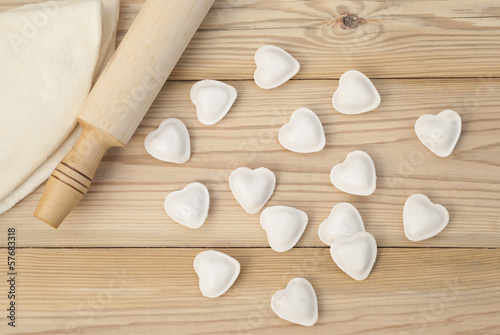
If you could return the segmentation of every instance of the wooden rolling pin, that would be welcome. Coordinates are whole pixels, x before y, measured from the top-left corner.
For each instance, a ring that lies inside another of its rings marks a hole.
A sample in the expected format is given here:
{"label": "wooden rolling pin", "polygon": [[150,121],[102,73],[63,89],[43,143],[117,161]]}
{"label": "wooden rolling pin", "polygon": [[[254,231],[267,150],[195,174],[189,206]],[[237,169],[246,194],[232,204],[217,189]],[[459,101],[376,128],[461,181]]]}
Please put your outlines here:
{"label": "wooden rolling pin", "polygon": [[49,179],[34,215],[56,229],[87,192],[98,165],[107,150],[111,147],[122,147],[126,145],[155,99],[168,77],[215,0],[147,0],[139,14],[89,95],[78,115],[77,119],[82,128],[82,134],[72,150],[55,169]]}

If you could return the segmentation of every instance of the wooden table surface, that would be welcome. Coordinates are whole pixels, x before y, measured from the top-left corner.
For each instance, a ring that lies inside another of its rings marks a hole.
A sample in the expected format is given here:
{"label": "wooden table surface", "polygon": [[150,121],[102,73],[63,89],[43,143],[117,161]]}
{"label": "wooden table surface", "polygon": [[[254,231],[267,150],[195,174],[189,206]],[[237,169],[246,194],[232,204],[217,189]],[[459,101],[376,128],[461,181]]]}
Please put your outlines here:
{"label": "wooden table surface", "polygon": [[[14,227],[17,233],[17,326],[13,330],[1,316],[0,334],[277,334],[500,334],[500,4],[498,0],[359,0],[343,1],[321,0],[217,0],[128,147],[108,151],[87,197],[57,231],[31,217],[41,194],[42,187],[0,218],[0,308],[6,316],[7,228]],[[271,168],[277,175],[277,188],[268,205],[290,205],[306,211],[311,221],[296,248],[281,255],[270,249],[258,215],[248,215],[233,198],[228,185],[229,172],[240,166]],[[318,239],[317,228],[337,202],[349,201],[359,209],[367,229],[378,240],[378,257],[370,277],[362,282],[354,282],[331,261],[328,248]],[[316,289],[319,302],[319,322],[308,329],[279,319],[271,310],[270,297],[296,276],[306,277]],[[414,244],[405,238],[401,214],[407,197],[420,191],[448,208],[451,220],[447,228],[435,238]],[[242,271],[234,286],[218,300],[202,297],[192,263],[196,254],[207,247],[222,251],[239,260]],[[432,154],[416,138],[413,128],[417,117],[449,108],[456,110],[463,119],[463,132],[453,155],[443,159]],[[277,133],[295,109],[304,106],[316,111],[326,130],[327,146],[321,153],[302,155],[284,150],[277,141]],[[342,72],[357,68],[372,78],[383,99],[377,111],[355,116],[343,115],[333,110],[331,98]],[[192,158],[182,166],[157,161],[144,151],[143,138],[167,117],[178,117],[188,126],[192,142]],[[355,149],[366,150],[374,160],[378,176],[376,193],[369,197],[352,196],[338,191],[329,182],[330,168]],[[238,89],[238,99],[226,118],[212,127],[198,123],[188,92],[193,83],[202,79],[222,79]],[[212,201],[207,222],[196,231],[175,224],[162,209],[165,195],[194,181],[203,182],[209,189]],[[255,49],[269,43],[285,48],[301,63],[301,71],[293,80],[274,90],[260,90],[253,81]],[[122,0],[118,40],[122,39],[144,1]],[[33,1],[0,0],[0,11]]]}

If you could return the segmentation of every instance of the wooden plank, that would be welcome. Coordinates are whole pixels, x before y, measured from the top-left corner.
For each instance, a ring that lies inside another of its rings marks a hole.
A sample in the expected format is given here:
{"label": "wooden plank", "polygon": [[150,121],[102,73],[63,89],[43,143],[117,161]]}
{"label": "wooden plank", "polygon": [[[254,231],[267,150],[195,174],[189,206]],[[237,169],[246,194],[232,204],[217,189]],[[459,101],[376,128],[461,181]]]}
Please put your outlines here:
{"label": "wooden plank", "polygon": [[[500,69],[497,65],[500,48],[500,7],[497,0],[475,1],[473,7],[468,0],[381,1],[377,0],[367,1],[354,0],[337,3],[326,0],[320,1],[294,1],[229,0],[217,1],[172,75],[173,79],[183,80],[205,78],[234,79],[251,78],[255,69],[253,55],[256,49],[264,44],[275,44],[286,49],[300,61],[302,68],[297,77],[302,79],[337,78],[348,69],[357,68],[373,78],[440,77],[466,77],[499,76]],[[358,15],[361,25],[355,29],[347,29],[342,20],[349,14]],[[119,26],[126,30],[131,21],[126,20]],[[131,1],[133,8],[138,9],[138,1]]]}
{"label": "wooden plank", "polygon": [[[0,323],[0,334],[90,334],[94,335],[135,334],[326,334],[496,334],[500,332],[500,290],[498,283],[500,272],[500,250],[476,249],[457,250],[443,249],[379,249],[379,255],[372,273],[365,282],[355,282],[340,271],[332,261],[326,248],[293,250],[284,254],[278,254],[269,249],[224,249],[223,251],[239,260],[242,272],[231,289],[222,297],[215,299],[204,298],[199,291],[197,277],[191,265],[198,249],[18,249],[18,317],[15,331],[7,327],[5,322]],[[270,299],[274,292],[285,287],[288,281],[297,276],[305,277],[311,282],[317,292],[319,304],[319,322],[311,328],[294,325],[276,317],[270,307]],[[6,307],[6,294],[1,294],[0,305]]]}
{"label": "wooden plank", "polygon": [[[429,0],[407,1],[352,0],[339,3],[327,0],[315,1],[303,1],[283,0],[275,1],[249,0],[218,0],[170,78],[179,80],[207,78],[230,79],[247,79],[252,77],[255,67],[253,56],[256,49],[264,44],[274,44],[285,48],[301,62],[302,68],[297,77],[302,79],[337,78],[348,69],[355,68],[374,78],[439,77],[475,77],[500,76],[500,69],[497,65],[500,52],[500,7],[497,0],[474,1],[472,6],[471,0]],[[118,36],[120,40],[141,8],[144,0],[123,0]],[[355,29],[346,29],[342,19],[349,14],[359,15],[361,25]],[[0,11],[36,1],[2,0]]]}
{"label": "wooden plank", "polygon": [[[40,196],[41,188],[0,218],[1,228],[16,227],[18,248],[18,327],[14,330],[0,322],[0,334],[243,334],[450,334],[500,334],[500,243],[498,219],[500,215],[500,97],[500,69],[497,62],[500,51],[500,7],[497,0],[459,0],[367,1],[218,0],[180,61],[168,83],[127,148],[109,151],[88,196],[57,232],[31,217]],[[280,255],[269,249],[257,215],[247,215],[232,197],[226,180],[233,168],[245,165],[252,167],[266,166],[277,172],[278,187],[269,205],[286,204],[308,212],[311,221],[297,248]],[[361,283],[353,281],[337,268],[317,236],[317,228],[335,203],[348,200],[359,208],[368,230],[374,234],[381,249],[371,277]],[[293,325],[277,318],[269,307],[272,294],[297,275],[309,279],[319,295],[320,322],[311,329]],[[382,95],[382,105],[376,112],[350,117],[333,112],[330,100],[338,77],[353,67],[374,78],[420,78],[374,80]],[[235,247],[220,249],[239,260],[243,271],[233,287],[219,299],[206,299],[200,293],[191,261],[206,246]],[[464,132],[452,157],[441,160],[425,149],[416,138],[412,129],[417,116],[452,107],[462,115]],[[421,243],[411,243],[404,237],[401,215],[405,198],[420,191],[450,209],[451,223],[439,236]],[[189,127],[194,152],[189,163],[178,167],[154,160],[143,151],[143,138],[167,117],[180,117]],[[319,154],[299,155],[285,151],[277,142],[278,129],[286,122],[293,110],[304,105],[317,112],[327,131],[327,148]],[[374,158],[379,177],[377,193],[367,199],[343,194],[329,184],[328,171],[354,149],[366,150]],[[239,98],[228,116],[214,127],[204,127],[197,121],[188,94],[193,81],[207,78],[237,80],[228,82],[238,89]],[[213,201],[206,226],[193,232],[176,224],[163,213],[163,199],[168,193],[196,180],[207,184]],[[265,43],[282,46],[300,60],[302,68],[296,79],[273,91],[259,90],[252,81],[255,50]],[[122,0],[118,37],[120,42],[145,0]],[[359,15],[361,26],[347,30],[342,20],[347,14]],[[1,0],[0,11],[38,0]],[[7,306],[4,275],[0,279],[0,306]],[[0,264],[1,273],[6,274],[5,261]],[[56,249],[32,249],[28,247],[52,247]],[[450,76],[457,79],[428,79]],[[136,247],[140,249],[95,247]]]}
{"label": "wooden plank", "polygon": [[[500,117],[497,107],[500,103],[500,79],[466,79],[462,80],[374,80],[382,95],[382,105],[376,111],[356,116],[341,115],[332,109],[330,97],[337,85],[336,81],[293,81],[276,90],[265,92],[249,81],[228,82],[237,88],[240,96],[226,118],[216,125],[209,127],[199,124],[188,96],[192,82],[168,82],[127,148],[110,150],[102,163],[88,195],[56,232],[31,216],[40,197],[41,188],[0,218],[2,226],[15,226],[22,231],[21,246],[234,246],[267,246],[266,236],[259,223],[259,216],[246,214],[233,197],[228,184],[228,176],[233,169],[242,166],[256,167],[265,166],[277,173],[277,189],[268,205],[281,204],[295,206],[308,212],[310,223],[298,246],[322,246],[317,234],[318,226],[337,202],[349,201],[359,208],[367,228],[377,239],[379,246],[500,247],[498,218],[500,214]],[[421,243],[410,242],[403,236],[402,209],[406,198],[415,192],[423,192],[433,200],[446,206],[451,214],[451,223],[439,236]],[[426,149],[415,136],[413,128],[416,119],[422,114],[438,112],[446,108],[455,108],[463,117],[463,134],[452,156],[445,159],[439,158]],[[327,146],[321,153],[305,155],[296,154],[283,149],[276,140],[279,129],[286,122],[294,109],[305,105],[318,113],[327,134]],[[186,164],[178,165],[161,162],[148,155],[143,146],[144,137],[167,117],[178,117],[187,124],[192,140],[192,158]],[[377,191],[370,197],[352,196],[338,191],[329,182],[330,169],[345,158],[347,153],[356,149],[366,150],[374,159],[378,176]],[[194,181],[201,181],[209,187],[212,203],[206,224],[198,230],[187,229],[173,222],[164,212],[163,201],[167,194]]]}

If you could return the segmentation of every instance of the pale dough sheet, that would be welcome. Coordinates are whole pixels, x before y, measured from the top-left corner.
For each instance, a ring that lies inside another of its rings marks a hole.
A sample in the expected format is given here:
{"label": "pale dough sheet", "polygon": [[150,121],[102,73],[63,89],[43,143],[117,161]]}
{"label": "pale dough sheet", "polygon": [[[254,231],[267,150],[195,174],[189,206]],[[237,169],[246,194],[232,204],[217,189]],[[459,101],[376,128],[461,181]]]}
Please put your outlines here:
{"label": "pale dough sheet", "polygon": [[[92,42],[86,41],[78,50],[79,55],[61,61],[75,61],[82,70],[69,72],[80,74],[73,82],[68,83],[69,78],[60,78],[59,88],[64,84],[73,85],[74,92],[69,97],[64,89],[57,93],[52,101],[58,108],[51,108],[50,102],[42,106],[50,108],[44,109],[28,101],[24,106],[22,100],[17,100],[15,104],[7,105],[7,110],[16,114],[8,115],[0,108],[0,151],[15,148],[18,154],[10,152],[10,159],[0,162],[0,215],[8,210],[43,183],[63,157],[67,154],[78,138],[80,130],[76,123],[76,113],[88,94],[92,80],[96,80],[111,57],[115,49],[117,23],[119,14],[119,0],[78,0],[76,1],[59,1],[56,14],[52,19],[64,22],[64,24],[89,29],[94,32],[85,37]],[[15,28],[17,18],[32,17],[44,9],[38,4],[25,6],[0,14],[0,31],[5,28]],[[41,152],[34,151],[32,147],[15,144],[8,136],[13,134],[15,129],[18,133],[16,138],[20,141],[24,137],[34,136],[41,145],[36,146]],[[46,72],[46,76],[55,80],[56,73],[49,72],[58,67],[51,63],[49,69],[43,68],[43,62],[26,65],[33,71]],[[74,40],[79,38],[74,35],[79,29],[70,29],[71,35],[65,41],[69,53],[74,53]],[[95,35],[98,35],[98,50],[94,49],[93,55],[89,56],[87,46],[96,44]],[[57,129],[57,134],[53,131],[44,131],[42,125],[50,122],[55,122],[49,129]],[[2,61],[9,56],[8,52],[0,51],[0,57]],[[39,30],[40,37],[34,36],[33,39],[41,38],[46,40],[45,32]],[[30,124],[36,129],[30,134],[25,131]],[[94,66],[89,67],[86,60],[93,57]],[[49,112],[58,112],[58,118],[50,118]],[[34,40],[34,45],[38,45],[40,54],[45,48]],[[81,23],[75,16],[86,18],[87,23]],[[50,33],[64,37],[56,28]],[[14,131],[5,132],[8,122]],[[21,101],[21,109],[15,107],[19,101]],[[33,91],[37,86],[26,85]],[[81,78],[83,72],[88,73],[86,78]],[[41,28],[49,28],[51,24],[46,24]],[[59,100],[65,100],[65,105],[60,104]],[[10,84],[18,82],[18,80],[10,80]],[[12,66],[12,73],[18,69]],[[39,91],[34,96],[40,98]],[[6,20],[3,15],[9,12]],[[94,28],[88,27],[91,21]],[[19,79],[20,86],[24,78]],[[26,112],[29,106],[34,107]],[[54,51],[50,47],[46,50]],[[84,63],[77,62],[84,59]],[[38,111],[39,115],[32,113]]]}

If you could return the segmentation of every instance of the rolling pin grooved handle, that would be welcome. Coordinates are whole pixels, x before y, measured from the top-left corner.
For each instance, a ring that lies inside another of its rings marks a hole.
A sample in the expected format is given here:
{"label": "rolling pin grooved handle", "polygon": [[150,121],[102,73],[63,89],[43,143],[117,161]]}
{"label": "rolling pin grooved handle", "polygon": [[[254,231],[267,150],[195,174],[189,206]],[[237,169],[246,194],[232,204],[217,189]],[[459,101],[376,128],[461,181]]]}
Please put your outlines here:
{"label": "rolling pin grooved handle", "polygon": [[87,192],[98,165],[108,148],[118,146],[123,146],[129,141],[145,115],[215,0],[147,0],[81,108],[78,113],[78,120],[82,128],[82,133],[76,145],[58,166],[50,178],[35,212],[36,217],[57,228],[66,217]]}
{"label": "rolling pin grooved handle", "polygon": [[70,152],[55,169],[49,179],[44,191],[44,195],[40,201],[34,215],[41,220],[47,223],[53,227],[58,228],[60,224],[84,196],[88,190],[100,161],[108,149],[113,146],[123,146],[123,144],[108,135],[97,128],[91,126],[80,120],[82,128],[82,134],[78,141]]}

